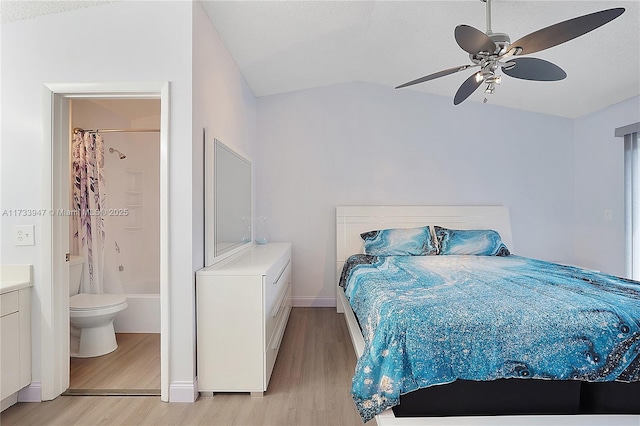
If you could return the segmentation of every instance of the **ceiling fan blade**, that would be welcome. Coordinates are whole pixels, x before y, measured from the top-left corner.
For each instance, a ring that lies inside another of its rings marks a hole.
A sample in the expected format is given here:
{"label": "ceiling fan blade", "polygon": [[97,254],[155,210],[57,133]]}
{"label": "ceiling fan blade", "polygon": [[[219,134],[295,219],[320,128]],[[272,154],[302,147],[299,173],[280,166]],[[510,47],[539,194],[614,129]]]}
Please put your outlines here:
{"label": "ceiling fan blade", "polygon": [[536,58],[515,58],[510,60],[502,67],[502,71],[508,76],[520,79],[538,81],[557,81],[566,78],[567,74],[562,68],[548,61]]}
{"label": "ceiling fan blade", "polygon": [[511,44],[511,52],[515,48],[521,48],[514,54],[521,55],[534,53],[563,43],[585,34],[607,23],[621,15],[626,10],[623,8],[613,8],[581,16],[549,26],[525,36]]}
{"label": "ceiling fan blade", "polygon": [[456,93],[454,99],[454,105],[457,105],[461,103],[465,100],[482,84],[483,80],[482,78],[477,78],[480,72],[472,74],[467,80],[465,80]]}
{"label": "ceiling fan blade", "polygon": [[438,72],[411,81],[395,87],[397,89],[417,84],[431,80],[448,75],[461,71],[465,70],[468,68],[476,66],[477,65],[465,65],[457,67],[451,68]]}
{"label": "ceiling fan blade", "polygon": [[494,53],[496,49],[495,43],[483,32],[473,27],[466,25],[458,25],[455,29],[454,33],[456,41],[462,49],[471,54],[476,54],[480,52]]}

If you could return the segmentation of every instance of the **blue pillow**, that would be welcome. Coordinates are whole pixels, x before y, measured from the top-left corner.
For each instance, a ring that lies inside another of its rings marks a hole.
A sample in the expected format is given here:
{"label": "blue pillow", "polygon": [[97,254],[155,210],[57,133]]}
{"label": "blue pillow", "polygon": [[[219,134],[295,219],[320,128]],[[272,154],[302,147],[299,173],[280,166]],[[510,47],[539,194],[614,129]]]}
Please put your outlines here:
{"label": "blue pillow", "polygon": [[438,255],[473,255],[496,256],[509,256],[510,252],[506,246],[502,241],[499,233],[493,230],[455,230],[434,226],[435,233],[439,249]]}
{"label": "blue pillow", "polygon": [[429,226],[405,229],[388,229],[371,231],[360,234],[364,242],[364,250],[366,255],[389,256],[397,256],[408,255],[412,256],[433,255],[437,254],[437,250],[431,236]]}

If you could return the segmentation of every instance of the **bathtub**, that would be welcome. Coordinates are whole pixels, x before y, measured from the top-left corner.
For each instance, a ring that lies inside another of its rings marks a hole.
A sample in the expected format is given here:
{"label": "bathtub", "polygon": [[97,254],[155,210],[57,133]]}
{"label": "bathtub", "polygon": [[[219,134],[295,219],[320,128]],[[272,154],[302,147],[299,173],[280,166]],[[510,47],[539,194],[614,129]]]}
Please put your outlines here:
{"label": "bathtub", "polygon": [[124,310],[120,312],[114,321],[114,328],[116,333],[160,333],[160,294],[122,294],[127,300],[128,307]]}

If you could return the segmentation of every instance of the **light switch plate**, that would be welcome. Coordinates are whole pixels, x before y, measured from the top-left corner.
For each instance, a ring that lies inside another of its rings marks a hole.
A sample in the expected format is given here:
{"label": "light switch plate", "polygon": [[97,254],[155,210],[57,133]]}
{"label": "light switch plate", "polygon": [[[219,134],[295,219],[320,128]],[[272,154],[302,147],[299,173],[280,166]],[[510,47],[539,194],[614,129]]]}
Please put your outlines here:
{"label": "light switch plate", "polygon": [[14,236],[15,246],[30,246],[35,245],[34,231],[35,225],[14,225]]}

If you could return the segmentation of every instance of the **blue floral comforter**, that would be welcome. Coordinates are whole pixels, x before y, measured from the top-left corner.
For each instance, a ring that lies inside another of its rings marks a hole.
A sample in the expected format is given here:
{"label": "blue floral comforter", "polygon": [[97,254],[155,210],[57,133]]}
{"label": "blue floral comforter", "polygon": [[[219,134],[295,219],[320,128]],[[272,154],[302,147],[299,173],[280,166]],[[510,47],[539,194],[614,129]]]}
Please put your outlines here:
{"label": "blue floral comforter", "polygon": [[362,329],[365,342],[364,352],[358,361],[352,384],[352,395],[364,422],[399,402],[400,395],[420,388],[453,382],[457,379],[488,380],[503,378],[527,378],[596,381],[640,381],[640,283],[608,275],[517,256],[383,256],[353,255],[345,264],[340,282]]}

